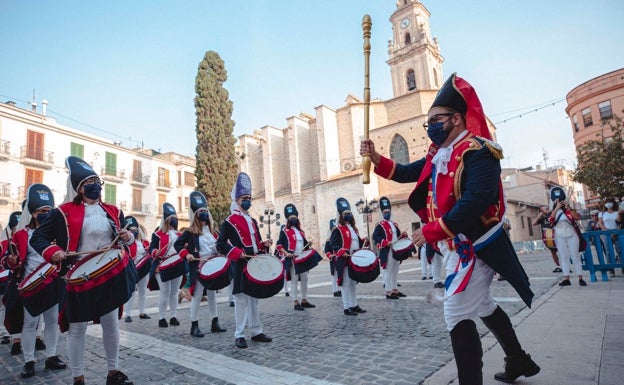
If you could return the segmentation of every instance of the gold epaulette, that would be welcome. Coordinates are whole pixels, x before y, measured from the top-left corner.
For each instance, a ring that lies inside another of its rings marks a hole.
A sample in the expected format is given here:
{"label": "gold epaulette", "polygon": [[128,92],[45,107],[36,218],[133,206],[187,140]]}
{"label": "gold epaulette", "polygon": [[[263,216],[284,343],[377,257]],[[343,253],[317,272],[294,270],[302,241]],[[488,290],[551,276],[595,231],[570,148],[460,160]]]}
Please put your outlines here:
{"label": "gold epaulette", "polygon": [[481,137],[477,137],[484,142],[484,144],[489,150],[495,158],[500,160],[504,158],[503,151],[502,147],[497,143],[491,140]]}

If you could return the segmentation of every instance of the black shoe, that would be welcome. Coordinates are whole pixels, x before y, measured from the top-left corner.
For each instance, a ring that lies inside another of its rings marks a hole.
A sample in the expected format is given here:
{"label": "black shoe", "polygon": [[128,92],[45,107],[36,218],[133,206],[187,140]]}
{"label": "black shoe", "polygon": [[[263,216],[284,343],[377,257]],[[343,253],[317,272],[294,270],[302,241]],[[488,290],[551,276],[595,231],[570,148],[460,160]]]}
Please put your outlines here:
{"label": "black shoe", "polygon": [[583,279],[579,279],[579,285],[582,286],[587,286],[587,284]]}
{"label": "black shoe", "polygon": [[397,283],[397,286],[399,287],[403,286],[399,283]]}
{"label": "black shoe", "polygon": [[165,318],[159,320],[158,325],[159,327],[164,328],[168,327],[168,324]]}
{"label": "black shoe", "polygon": [[226,332],[227,330],[220,327],[219,323],[218,322],[218,317],[214,317],[212,320],[211,328],[211,332]]}
{"label": "black shoe", "polygon": [[443,288],[445,287],[443,283],[441,282],[437,282],[434,284],[434,288]]}
{"label": "black shoe", "polygon": [[42,350],[46,350],[46,346],[44,342],[40,338],[36,338],[35,346],[35,350],[42,351]]}
{"label": "black shoe", "polygon": [[143,313],[139,315],[139,318],[142,319],[150,319],[152,318],[148,315],[144,313]]}
{"label": "black shoe", "polygon": [[134,385],[132,381],[130,381],[126,375],[120,371],[116,371],[114,374],[110,375],[107,376],[106,385]]}
{"label": "black shoe", "polygon": [[251,337],[251,340],[255,342],[260,342],[267,343],[272,341],[272,338],[262,333],[259,334]]}
{"label": "black shoe", "polygon": [[179,326],[180,324],[176,317],[172,317],[169,322],[169,325],[174,326]]}
{"label": "black shoe", "polygon": [[336,297],[341,297],[342,295],[341,296],[341,291],[337,291],[333,293],[333,296]]}
{"label": "black shoe", "polygon": [[15,342],[12,344],[11,351],[11,355],[18,355],[22,354],[22,351],[21,342]]}
{"label": "black shoe", "polygon": [[553,271],[553,273],[558,273],[562,272],[562,269],[560,267],[556,267]]}
{"label": "black shoe", "polygon": [[298,310],[301,311],[305,310],[303,306],[300,304],[298,303],[294,305],[294,310]]}
{"label": "black shoe", "polygon": [[399,292],[395,293],[393,293],[399,297],[405,297],[407,296],[403,293],[399,291]]}
{"label": "black shoe", "polygon": [[311,304],[311,303],[307,301],[303,301],[301,304],[302,307],[305,308],[315,308],[316,306],[317,305]]}
{"label": "black shoe", "polygon": [[8,336],[3,336],[0,342],[0,344],[9,344],[10,342],[10,337]]}
{"label": "black shoe", "polygon": [[191,325],[190,335],[194,337],[204,337],[204,333],[202,333],[198,326],[198,321],[192,321],[192,327]]}
{"label": "black shoe", "polygon": [[359,305],[356,306],[349,309],[351,309],[351,310],[356,312],[357,313],[366,313],[367,311],[359,307]]}
{"label": "black shoe", "polygon": [[239,348],[243,349],[248,347],[248,345],[245,338],[241,337],[235,339],[235,346]]}
{"label": "black shoe", "polygon": [[287,297],[291,296],[290,295],[289,292],[286,292],[285,295]]}
{"label": "black shoe", "polygon": [[569,279],[566,279],[562,280],[559,284],[559,286],[570,286],[571,284]]}
{"label": "black shoe", "polygon": [[48,357],[45,361],[45,369],[56,370],[61,370],[66,368],[68,366],[61,360],[60,360],[58,356],[51,356],[53,357]]}
{"label": "black shoe", "polygon": [[126,316],[125,318],[125,322],[129,323],[132,322],[132,317],[130,316]]}
{"label": "black shoe", "polygon": [[522,357],[505,357],[505,371],[496,373],[494,377],[496,380],[508,383],[512,383],[520,376],[530,377],[535,375],[540,372],[540,367],[532,360],[529,354],[526,354]]}
{"label": "black shoe", "polygon": [[23,378],[29,378],[35,375],[35,363],[34,361],[30,361],[25,363],[20,375]]}
{"label": "black shoe", "polygon": [[423,276],[421,280],[426,280],[429,279],[425,276]]}
{"label": "black shoe", "polygon": [[[431,276],[430,276],[427,278],[431,280],[434,278]],[[399,285],[397,284],[397,286],[401,286]]]}
{"label": "black shoe", "polygon": [[80,380],[74,380],[73,385],[85,385],[85,383],[83,379],[78,379]]}
{"label": "black shoe", "polygon": [[344,309],[344,314],[350,316],[357,316],[358,314],[358,313],[354,311],[350,308],[348,309]]}
{"label": "black shoe", "polygon": [[390,293],[392,294],[386,294],[386,299],[399,299],[399,297],[394,293]]}
{"label": "black shoe", "polygon": [[234,301],[230,301],[229,305],[230,307],[234,307],[235,306]]}

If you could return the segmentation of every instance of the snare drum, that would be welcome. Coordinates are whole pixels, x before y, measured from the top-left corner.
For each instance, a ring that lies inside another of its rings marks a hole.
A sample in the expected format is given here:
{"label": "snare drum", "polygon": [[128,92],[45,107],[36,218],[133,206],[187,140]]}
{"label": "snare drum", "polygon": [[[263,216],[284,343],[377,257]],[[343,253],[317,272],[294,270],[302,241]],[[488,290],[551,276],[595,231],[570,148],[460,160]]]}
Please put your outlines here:
{"label": "snare drum", "polygon": [[554,239],[554,231],[556,231],[552,228],[546,228],[542,229],[542,237],[544,244],[548,249],[557,251],[556,245]]}
{"label": "snare drum", "polygon": [[10,273],[10,269],[4,269],[0,268],[0,296],[4,295],[6,288],[7,287]]}
{"label": "snare drum", "polygon": [[137,257],[133,260],[138,276],[137,280],[139,281],[148,274],[151,268],[152,263],[152,259],[149,253],[145,253],[143,256]]}
{"label": "snare drum", "polygon": [[229,272],[230,262],[225,256],[217,256],[216,257],[209,259],[202,264],[198,272],[198,279],[207,290],[219,290],[227,287],[230,283],[230,276]]}
{"label": "snare drum", "polygon": [[33,317],[37,316],[59,303],[59,277],[57,268],[54,265],[44,262],[24,278],[18,286],[18,292],[24,306]]}
{"label": "snare drum", "polygon": [[393,251],[392,255],[394,259],[398,261],[402,261],[410,257],[416,250],[415,246],[409,238],[403,238],[396,241],[392,244],[392,251]]}
{"label": "snare drum", "polygon": [[118,250],[112,250],[101,253],[92,254],[77,262],[67,273],[65,279],[67,283],[67,294],[66,311],[68,322],[84,322],[93,320],[119,307],[128,301],[135,290],[137,275],[134,265],[129,258]]}
{"label": "snare drum", "polygon": [[160,276],[161,281],[164,282],[170,281],[187,273],[188,270],[186,260],[183,259],[177,254],[167,258],[158,265]]}
{"label": "snare drum", "polygon": [[299,255],[294,258],[295,273],[298,274],[304,273],[308,271],[317,266],[319,262],[323,259],[318,252],[314,249],[310,249],[303,252]]}
{"label": "snare drum", "polygon": [[380,275],[380,268],[378,259],[374,252],[368,249],[361,249],[354,252],[349,261],[348,272],[350,278],[356,282],[365,283],[374,281]]}
{"label": "snare drum", "polygon": [[268,254],[262,254],[253,257],[247,263],[243,270],[242,278],[243,292],[248,295],[255,298],[268,298],[275,295],[283,288],[284,280],[284,270],[282,262],[276,257]]}

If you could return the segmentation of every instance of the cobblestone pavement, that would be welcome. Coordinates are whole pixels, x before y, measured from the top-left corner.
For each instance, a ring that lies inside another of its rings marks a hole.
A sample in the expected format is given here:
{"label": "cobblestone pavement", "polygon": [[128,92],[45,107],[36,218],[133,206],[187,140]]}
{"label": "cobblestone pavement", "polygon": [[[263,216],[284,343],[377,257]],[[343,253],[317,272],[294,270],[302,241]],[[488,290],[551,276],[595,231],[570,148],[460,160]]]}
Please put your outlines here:
{"label": "cobblestone pavement", "polygon": [[[229,330],[225,333],[207,333],[204,338],[191,338],[188,303],[184,300],[177,314],[182,326],[165,328],[157,327],[157,292],[148,292],[148,312],[153,319],[142,320],[135,316],[130,324],[120,320],[121,335],[120,368],[137,384],[331,384],[419,384],[452,358],[449,336],[444,323],[441,305],[428,304],[424,298],[426,291],[434,287],[430,280],[421,280],[420,260],[410,259],[402,264],[399,276],[400,288],[408,297],[397,300],[386,300],[380,279],[371,283],[358,285],[359,304],[367,313],[352,317],[343,315],[341,299],[332,296],[328,265],[325,260],[310,273],[309,300],[318,307],[295,312],[291,296],[286,298],[283,292],[271,298],[259,301],[264,332],[274,338],[271,344],[249,342],[249,349],[237,349],[234,345],[234,315],[224,292],[218,293],[220,325]],[[19,376],[23,363],[23,356],[11,356],[7,344],[0,347],[0,384],[72,384],[69,369],[55,372],[43,370],[44,353],[37,352],[36,376],[25,380]],[[532,288],[537,298],[558,282],[560,274],[550,273],[554,267],[548,252],[519,255],[531,280]],[[105,357],[101,343],[101,327],[89,324],[85,356],[87,384],[104,384],[106,375]],[[511,317],[525,306],[508,283],[494,280],[491,293]],[[200,328],[205,332],[211,330],[207,310],[202,303],[200,310]],[[58,352],[66,362],[66,333],[59,337]],[[482,324],[478,323],[481,333],[487,332]]]}

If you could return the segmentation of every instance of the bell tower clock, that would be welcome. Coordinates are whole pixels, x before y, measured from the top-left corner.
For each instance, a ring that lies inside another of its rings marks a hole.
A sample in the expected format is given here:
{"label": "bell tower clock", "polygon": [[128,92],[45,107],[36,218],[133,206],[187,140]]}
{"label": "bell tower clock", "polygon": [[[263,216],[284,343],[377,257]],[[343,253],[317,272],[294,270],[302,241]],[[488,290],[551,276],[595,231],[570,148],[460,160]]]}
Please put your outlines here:
{"label": "bell tower clock", "polygon": [[388,50],[389,58],[386,63],[390,66],[394,98],[419,90],[438,90],[442,83],[442,66],[443,58],[440,53],[437,39],[431,37],[429,19],[430,13],[420,1],[414,0],[396,0],[396,9],[390,18],[393,28],[393,40],[388,41]]}

